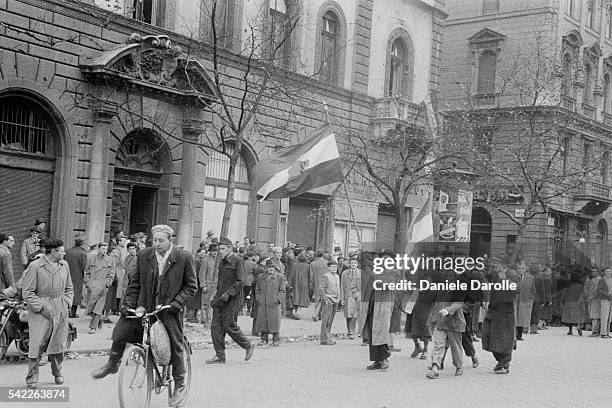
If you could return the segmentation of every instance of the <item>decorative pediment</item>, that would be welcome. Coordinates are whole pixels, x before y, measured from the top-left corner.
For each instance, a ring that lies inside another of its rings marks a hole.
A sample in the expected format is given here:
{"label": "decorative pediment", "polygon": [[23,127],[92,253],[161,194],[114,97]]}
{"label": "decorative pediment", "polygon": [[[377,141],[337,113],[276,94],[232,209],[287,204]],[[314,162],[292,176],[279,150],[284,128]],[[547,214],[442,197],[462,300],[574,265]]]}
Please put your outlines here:
{"label": "decorative pediment", "polygon": [[575,30],[571,30],[565,35],[562,38],[563,45],[570,46],[573,48],[577,48],[581,47],[584,43],[582,38],[579,32]]}
{"label": "decorative pediment", "polygon": [[484,28],[472,36],[468,38],[468,42],[472,45],[476,46],[480,46],[482,44],[489,43],[496,44],[500,42],[505,41],[506,37],[505,35],[499,33],[487,28]]}
{"label": "decorative pediment", "polygon": [[128,39],[126,43],[86,59],[80,66],[81,71],[95,83],[113,83],[123,86],[135,86],[154,93],[160,93],[168,98],[182,100],[187,99],[196,102],[210,103],[218,98],[212,79],[204,67],[196,60],[188,58],[182,51],[179,46],[173,46],[167,36],[144,36],[134,33]]}

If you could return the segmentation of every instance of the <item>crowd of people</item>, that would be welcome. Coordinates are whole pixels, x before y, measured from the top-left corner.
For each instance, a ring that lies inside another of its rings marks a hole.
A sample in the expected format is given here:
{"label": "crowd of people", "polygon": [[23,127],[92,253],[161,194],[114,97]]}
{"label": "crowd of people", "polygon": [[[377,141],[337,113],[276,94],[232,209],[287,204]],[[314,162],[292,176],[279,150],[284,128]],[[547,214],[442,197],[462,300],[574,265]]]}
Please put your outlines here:
{"label": "crowd of people", "polygon": [[[352,252],[346,257],[339,251],[327,252],[290,243],[282,247],[270,243],[263,249],[247,237],[239,243],[209,231],[194,254],[172,244],[174,232],[169,226],[158,225],[151,230],[151,240],[145,232],[126,237],[122,231],[112,231],[109,242],[99,242],[92,246],[77,237],[72,248],[65,250],[63,242],[45,238],[44,224],[37,222],[22,244],[21,257],[25,272],[18,282],[13,279],[11,249],[15,242],[11,235],[0,232],[0,290],[9,295],[20,292],[30,310],[30,361],[26,384],[36,387],[41,356],[47,355],[57,384],[63,383],[61,368],[67,319],[76,317],[80,305],[90,318],[89,333],[95,335],[105,322],[114,324],[109,362],[92,373],[96,379],[116,372],[126,343],[140,341],[143,327],[125,315],[133,310],[151,311],[159,304],[170,304],[170,310],[159,314],[171,341],[173,373],[176,387],[171,406],[179,406],[184,398],[183,321],[201,324],[211,332],[215,354],[207,364],[226,363],[226,334],[245,350],[245,361],[252,357],[255,347],[237,324],[238,315],[245,314],[252,318],[251,336],[260,336],[262,345],[279,346],[283,319],[304,319],[302,310],[313,306],[313,315],[306,318],[320,323],[320,344],[328,347],[336,344],[330,331],[337,311],[343,311],[348,339],[361,338],[362,345],[369,347],[370,370],[386,370],[392,352],[400,350],[394,346],[393,335],[402,333],[415,344],[410,356],[428,361],[426,378],[438,379],[449,347],[456,376],[463,375],[463,355],[470,357],[473,367],[480,365],[474,343],[481,341],[483,350],[491,352],[497,361],[494,374],[508,374],[513,351],[527,333],[536,334],[552,325],[567,325],[569,335],[591,329],[590,336],[609,339],[612,303],[612,267],[603,270],[576,266],[527,264],[521,260],[511,264],[509,257],[495,257],[487,260],[485,269],[458,274],[452,271],[422,271],[413,275],[397,270],[387,270],[381,275],[373,273],[371,254]],[[440,290],[406,291],[374,290],[374,278],[389,282],[428,280],[433,283],[478,281],[493,283],[509,280],[517,285],[517,290]],[[375,256],[394,257],[392,253],[381,251]],[[115,324],[109,317],[114,314],[121,316]]]}

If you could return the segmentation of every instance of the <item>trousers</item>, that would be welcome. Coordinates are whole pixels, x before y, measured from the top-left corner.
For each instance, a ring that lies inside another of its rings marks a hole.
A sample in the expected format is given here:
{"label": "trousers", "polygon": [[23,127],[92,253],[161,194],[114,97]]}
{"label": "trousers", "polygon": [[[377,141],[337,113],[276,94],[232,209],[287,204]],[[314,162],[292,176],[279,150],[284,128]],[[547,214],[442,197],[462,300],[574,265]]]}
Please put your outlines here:
{"label": "trousers", "polygon": [[512,355],[511,353],[507,354],[503,353],[493,352],[494,357],[497,361],[498,362],[496,366],[497,367],[503,367],[507,369],[509,369],[511,359]]}
{"label": "trousers", "polygon": [[225,334],[229,335],[231,339],[238,344],[241,348],[246,349],[250,347],[251,343],[241,330],[236,321],[238,311],[241,306],[241,299],[240,294],[229,298],[227,302],[216,304],[213,308],[213,314],[211,326],[211,334],[214,348],[217,356],[220,360],[225,361]]}
{"label": "trousers", "polygon": [[434,342],[433,350],[431,354],[431,364],[436,364],[439,368],[444,356],[447,344],[450,346],[453,365],[457,368],[463,368],[463,356],[461,342],[462,333],[449,330],[441,330],[436,326],[433,332],[433,344]]}
{"label": "trousers", "polygon": [[368,347],[369,345],[369,357],[370,361],[379,362],[389,358],[391,355],[388,344],[376,345],[372,344],[373,315],[374,305],[374,300],[370,299],[366,316],[366,320],[364,324],[363,335],[367,337]]}
{"label": "trousers", "polygon": [[610,331],[610,326],[612,315],[611,311],[612,305],[612,301],[603,299],[601,301],[601,326],[600,335],[608,335]]}
{"label": "trousers", "polygon": [[335,316],[336,310],[336,303],[329,300],[322,300],[321,305],[322,311],[321,328],[320,343],[330,342],[330,333],[333,321]]}

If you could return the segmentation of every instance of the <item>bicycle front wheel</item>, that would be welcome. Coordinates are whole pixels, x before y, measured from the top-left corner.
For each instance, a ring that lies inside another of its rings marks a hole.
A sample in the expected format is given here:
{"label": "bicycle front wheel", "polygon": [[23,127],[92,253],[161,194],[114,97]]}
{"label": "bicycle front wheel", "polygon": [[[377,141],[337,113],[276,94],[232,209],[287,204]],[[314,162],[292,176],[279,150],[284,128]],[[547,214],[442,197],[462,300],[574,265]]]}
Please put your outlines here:
{"label": "bicycle front wheel", "polygon": [[144,349],[138,346],[132,345],[126,349],[123,355],[119,371],[118,383],[118,392],[120,408],[149,408],[150,406],[152,391],[154,386],[153,381],[153,370],[152,361],[146,361],[146,354]]}

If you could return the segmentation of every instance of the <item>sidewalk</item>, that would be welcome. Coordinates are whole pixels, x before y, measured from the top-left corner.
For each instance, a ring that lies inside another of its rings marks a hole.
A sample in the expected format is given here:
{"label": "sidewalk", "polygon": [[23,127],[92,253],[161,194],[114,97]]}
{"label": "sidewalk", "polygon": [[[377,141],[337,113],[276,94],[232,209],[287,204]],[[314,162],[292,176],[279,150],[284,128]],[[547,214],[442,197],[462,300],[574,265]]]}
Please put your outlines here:
{"label": "sidewalk", "polygon": [[[77,312],[81,317],[69,320],[77,328],[77,338],[72,344],[70,352],[84,354],[91,353],[108,352],[112,342],[111,337],[114,324],[104,324],[102,329],[93,334],[89,334],[89,325],[91,318],[83,315],[85,310],[80,308]],[[311,341],[313,336],[318,336],[320,332],[320,322],[313,322],[312,318],[314,303],[307,309],[301,309],[299,313],[302,320],[295,320],[283,317],[281,325],[281,337],[285,337],[287,342],[305,341],[307,335]],[[195,349],[209,348],[205,345],[213,345],[209,330],[205,330],[201,324],[193,323],[185,323],[185,332]],[[251,336],[252,323],[253,319],[247,316],[239,316],[238,323],[244,334],[253,340],[257,340],[259,338]],[[336,313],[331,333],[346,333],[346,324],[342,311]],[[6,355],[20,354],[12,343]],[[111,321],[116,322],[119,316],[111,316]],[[226,335],[226,341],[231,341],[230,337]]]}

